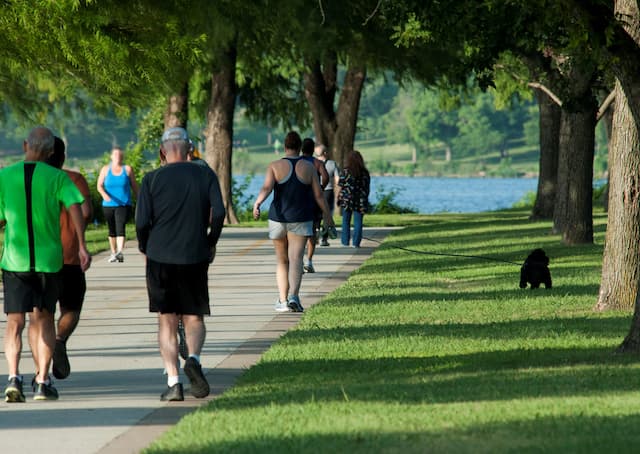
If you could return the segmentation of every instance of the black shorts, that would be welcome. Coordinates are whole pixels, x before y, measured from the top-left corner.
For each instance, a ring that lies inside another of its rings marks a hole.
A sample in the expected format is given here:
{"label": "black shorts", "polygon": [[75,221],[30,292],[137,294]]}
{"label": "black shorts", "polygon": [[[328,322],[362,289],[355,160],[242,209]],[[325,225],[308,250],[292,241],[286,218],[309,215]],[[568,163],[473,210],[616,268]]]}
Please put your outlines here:
{"label": "black shorts", "polygon": [[79,311],[82,309],[84,298],[86,291],[86,283],[85,274],[79,265],[64,265],[60,273],[61,277],[61,287],[59,299],[61,309],[68,311]]}
{"label": "black shorts", "polygon": [[108,227],[109,237],[117,237],[119,236],[124,237],[126,232],[125,227],[131,215],[131,206],[127,206],[109,207],[103,206],[103,213]]}
{"label": "black shorts", "polygon": [[32,312],[34,307],[53,313],[54,315],[61,285],[59,273],[23,272],[14,272],[3,270],[2,273],[4,300],[4,310],[6,314],[11,313],[21,313]]}
{"label": "black shorts", "polygon": [[208,272],[209,262],[185,265],[160,263],[147,258],[146,275],[150,312],[171,313],[193,315],[210,315],[208,287]]}

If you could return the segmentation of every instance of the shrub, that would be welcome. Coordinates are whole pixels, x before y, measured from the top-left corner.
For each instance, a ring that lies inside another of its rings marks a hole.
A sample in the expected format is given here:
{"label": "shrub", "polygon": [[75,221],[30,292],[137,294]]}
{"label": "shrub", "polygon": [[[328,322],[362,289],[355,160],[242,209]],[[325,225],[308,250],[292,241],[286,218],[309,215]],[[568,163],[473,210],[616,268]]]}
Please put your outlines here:
{"label": "shrub", "polygon": [[378,202],[376,204],[372,204],[370,212],[377,214],[396,214],[415,213],[418,211],[410,207],[405,207],[398,205],[395,199],[400,192],[399,188],[389,188],[388,192],[383,190],[380,194]]}

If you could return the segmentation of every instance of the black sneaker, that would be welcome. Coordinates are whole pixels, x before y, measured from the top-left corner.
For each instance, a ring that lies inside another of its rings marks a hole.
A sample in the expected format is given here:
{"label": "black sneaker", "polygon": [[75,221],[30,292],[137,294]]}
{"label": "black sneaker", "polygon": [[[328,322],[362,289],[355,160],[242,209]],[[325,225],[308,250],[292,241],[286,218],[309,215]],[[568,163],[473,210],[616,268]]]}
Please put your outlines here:
{"label": "black sneaker", "polygon": [[12,403],[25,402],[25,397],[23,393],[22,386],[23,385],[22,380],[16,377],[11,377],[8,381],[7,385],[5,389],[5,402]]}
{"label": "black sneaker", "polygon": [[210,387],[206,379],[203,374],[201,365],[197,362],[195,358],[191,357],[186,360],[183,370],[191,382],[191,394],[197,398],[205,398],[210,392]]}
{"label": "black sneaker", "polygon": [[288,301],[287,305],[293,313],[294,312],[304,312],[304,309],[300,302],[300,300],[298,296],[293,295],[288,297]]}
{"label": "black sneaker", "polygon": [[181,319],[179,319],[177,333],[178,333],[179,345],[178,343],[179,349],[179,353],[182,359],[186,361],[189,357],[188,348],[186,342],[186,337],[183,323]]}
{"label": "black sneaker", "polygon": [[162,401],[184,401],[183,385],[180,383],[178,383],[168,388],[161,394],[160,399]]}
{"label": "black sneaker", "polygon": [[66,349],[66,345],[64,341],[60,340],[56,340],[56,343],[53,355],[53,362],[52,371],[55,378],[60,379],[64,379],[68,377],[70,373],[70,365]]}
{"label": "black sneaker", "polygon": [[45,383],[37,383],[37,389],[34,395],[34,400],[58,400],[59,395],[57,390],[50,382],[49,384]]}

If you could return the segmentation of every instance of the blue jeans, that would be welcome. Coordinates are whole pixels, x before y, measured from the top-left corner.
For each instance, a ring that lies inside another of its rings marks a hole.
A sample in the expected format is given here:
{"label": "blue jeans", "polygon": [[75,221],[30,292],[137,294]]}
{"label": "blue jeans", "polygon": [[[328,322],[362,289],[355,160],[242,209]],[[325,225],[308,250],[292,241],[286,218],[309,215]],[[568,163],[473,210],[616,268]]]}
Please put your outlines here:
{"label": "blue jeans", "polygon": [[344,246],[348,246],[350,238],[350,230],[351,218],[353,214],[354,225],[352,243],[354,247],[359,247],[362,239],[363,223],[363,214],[359,212],[354,212],[343,208],[342,219],[342,224],[341,241]]}

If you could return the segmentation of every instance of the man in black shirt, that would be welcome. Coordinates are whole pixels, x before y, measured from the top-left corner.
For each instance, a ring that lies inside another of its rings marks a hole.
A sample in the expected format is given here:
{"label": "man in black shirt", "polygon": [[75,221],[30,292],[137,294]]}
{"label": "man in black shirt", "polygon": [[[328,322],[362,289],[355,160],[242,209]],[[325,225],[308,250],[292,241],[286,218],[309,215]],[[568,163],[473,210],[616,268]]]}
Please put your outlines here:
{"label": "man in black shirt", "polygon": [[215,247],[220,236],[225,216],[225,212],[217,175],[208,167],[194,165],[186,160],[190,145],[186,130],[177,127],[166,130],[162,137],[161,152],[166,160],[166,165],[151,172],[143,178],[137,202],[136,219],[136,228],[140,251],[147,257],[146,272],[150,311],[159,313],[159,338],[160,350],[168,377],[168,387],[161,396],[161,400],[175,401],[184,400],[182,385],[179,378],[177,329],[180,317],[184,325],[189,356],[184,365],[184,371],[191,383],[191,394],[201,399],[209,394],[209,385],[202,371],[200,356],[206,333],[203,317],[210,314],[208,287],[208,267],[215,255]]}

